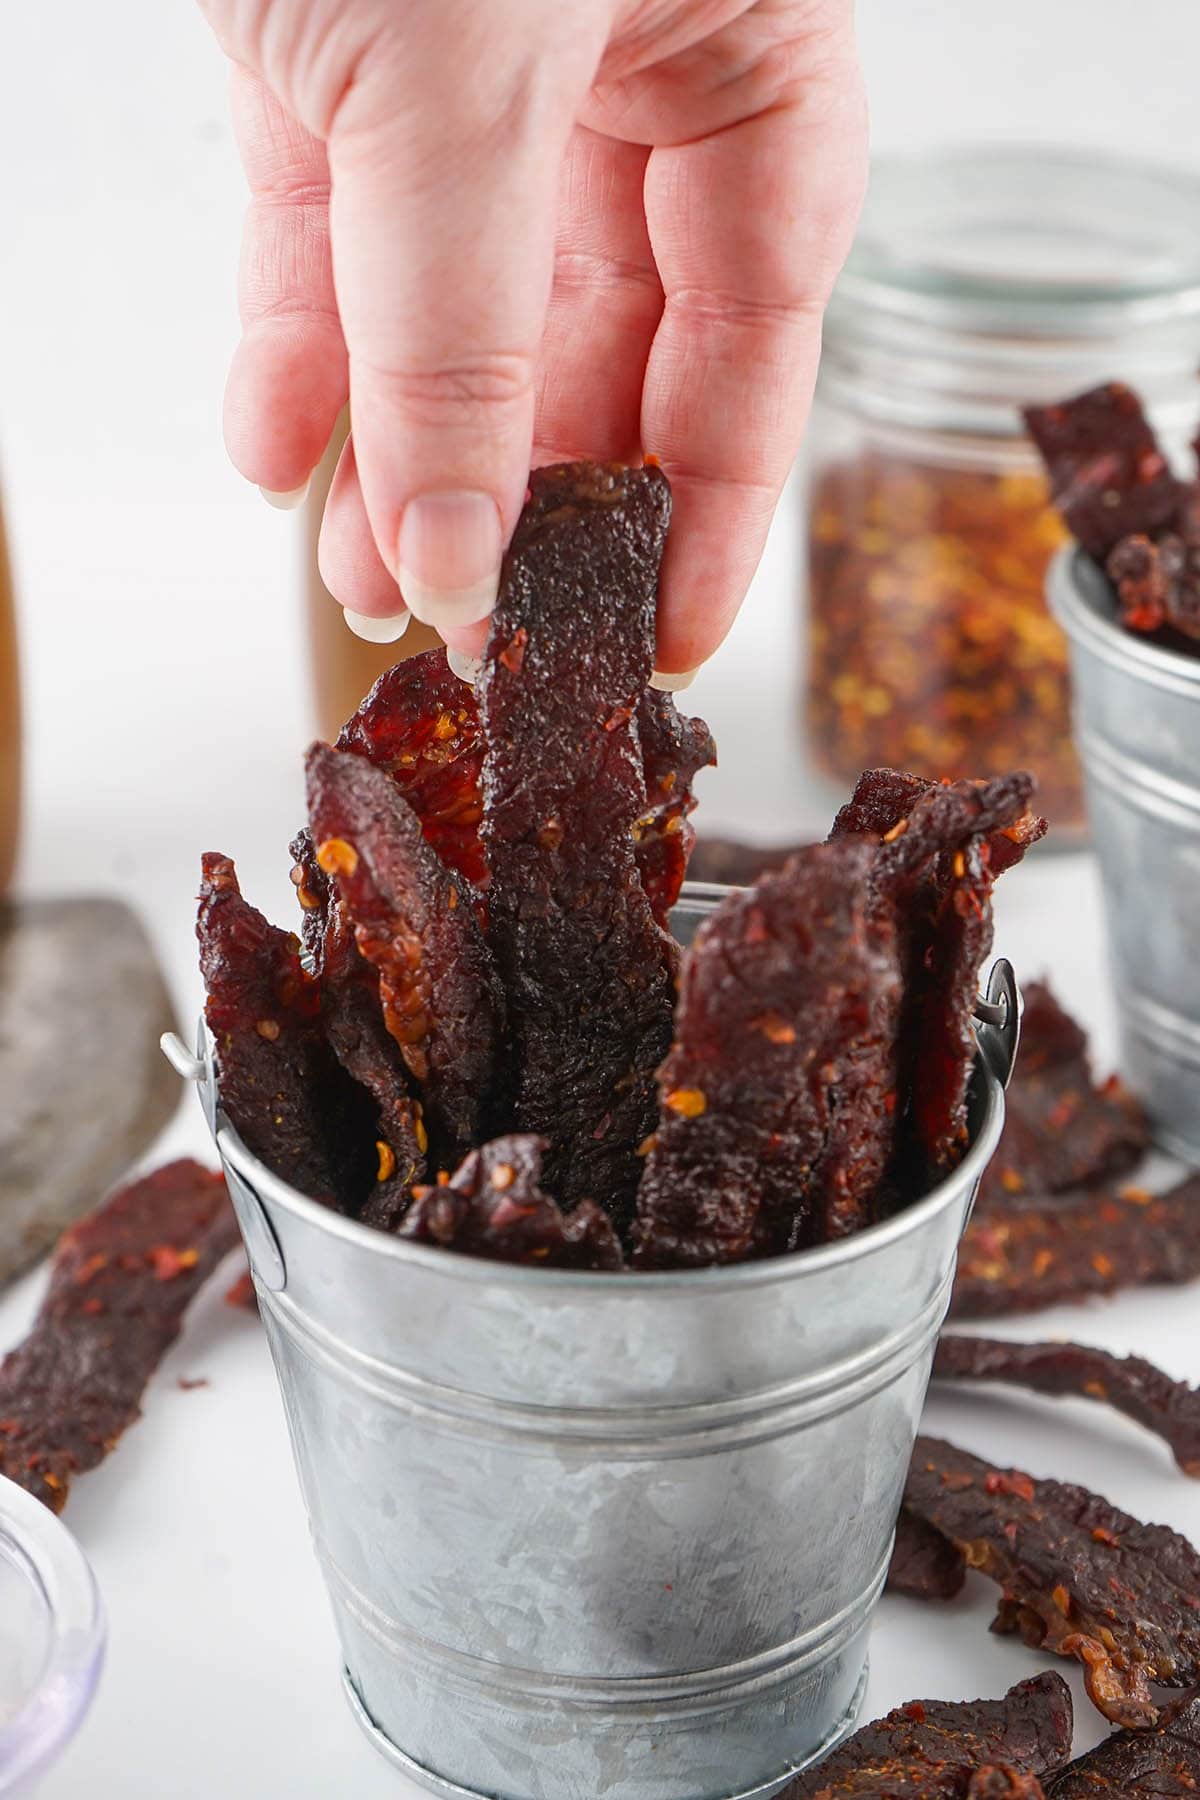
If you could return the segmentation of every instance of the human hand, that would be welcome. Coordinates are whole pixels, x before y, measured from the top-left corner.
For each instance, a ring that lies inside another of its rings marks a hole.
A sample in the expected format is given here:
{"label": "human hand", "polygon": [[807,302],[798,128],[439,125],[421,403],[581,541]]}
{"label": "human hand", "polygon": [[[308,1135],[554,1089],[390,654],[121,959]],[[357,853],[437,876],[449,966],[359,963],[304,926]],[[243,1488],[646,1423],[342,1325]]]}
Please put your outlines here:
{"label": "human hand", "polygon": [[462,652],[478,651],[531,464],[582,457],[631,461],[652,452],[671,481],[675,515],[659,592],[656,664],[679,687],[725,636],[749,584],[806,418],[819,350],[821,315],[856,221],[865,165],[865,113],[853,42],[852,0],[383,0],[200,0],[235,66],[234,121],[252,193],[239,278],[243,332],[226,389],[225,434],[235,466],[279,500],[304,487],[348,398],[354,424],[327,501],[319,548],[322,575],[359,633],[387,642],[401,634],[411,609]]}

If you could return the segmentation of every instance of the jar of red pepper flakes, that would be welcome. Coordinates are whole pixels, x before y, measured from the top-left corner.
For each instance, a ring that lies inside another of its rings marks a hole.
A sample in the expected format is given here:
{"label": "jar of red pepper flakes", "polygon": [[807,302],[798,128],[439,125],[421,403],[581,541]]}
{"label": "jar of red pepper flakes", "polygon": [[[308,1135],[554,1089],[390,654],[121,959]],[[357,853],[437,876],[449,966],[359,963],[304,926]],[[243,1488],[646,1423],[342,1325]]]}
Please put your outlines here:
{"label": "jar of red pepper flakes", "polygon": [[1200,403],[1200,179],[1161,167],[1053,150],[952,151],[877,164],[860,230],[828,315],[805,487],[808,611],[806,728],[813,760],[844,790],[865,766],[896,765],[936,778],[985,775],[1017,767],[1032,769],[1059,846],[1082,837],[1084,805],[1070,731],[1067,647],[1042,598],[1047,564],[1065,537],[1019,417],[1022,404],[1057,399],[1105,380],[1122,379],[1140,391],[1166,444],[1182,453]]}

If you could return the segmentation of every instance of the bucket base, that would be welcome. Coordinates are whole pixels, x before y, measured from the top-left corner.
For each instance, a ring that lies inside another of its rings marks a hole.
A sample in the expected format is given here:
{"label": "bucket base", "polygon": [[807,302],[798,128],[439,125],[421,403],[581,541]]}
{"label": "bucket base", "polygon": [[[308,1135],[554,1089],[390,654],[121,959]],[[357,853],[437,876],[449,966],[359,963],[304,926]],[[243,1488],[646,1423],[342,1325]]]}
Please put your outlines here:
{"label": "bucket base", "polygon": [[[376,1750],[418,1787],[445,1800],[498,1800],[498,1796],[459,1786],[411,1759],[391,1741],[373,1721],[363,1704],[348,1670],[342,1669],[342,1685],[354,1718]],[[865,1666],[858,1686],[846,1712],[819,1747],[809,1755],[769,1782],[733,1795],[685,1797],[685,1800],[768,1800],[797,1774],[814,1766],[830,1753],[854,1728],[860,1716],[868,1684],[869,1666]]]}

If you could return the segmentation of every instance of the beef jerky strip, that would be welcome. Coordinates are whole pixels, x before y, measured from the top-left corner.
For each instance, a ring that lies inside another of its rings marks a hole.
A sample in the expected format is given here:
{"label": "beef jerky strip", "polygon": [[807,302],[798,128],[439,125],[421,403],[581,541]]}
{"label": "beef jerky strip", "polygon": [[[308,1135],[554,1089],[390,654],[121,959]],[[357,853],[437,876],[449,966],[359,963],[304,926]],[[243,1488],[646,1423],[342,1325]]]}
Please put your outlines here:
{"label": "beef jerky strip", "polygon": [[1040,1394],[1086,1398],[1104,1402],[1154,1432],[1168,1444],[1183,1472],[1200,1478],[1200,1391],[1172,1378],[1141,1357],[1119,1357],[1101,1349],[1070,1343],[1020,1343],[961,1335],[945,1335],[938,1344],[933,1371],[934,1380],[1002,1383],[1024,1387]]}
{"label": "beef jerky strip", "polygon": [[654,1126],[654,1073],[670,1045],[675,948],[655,920],[637,871],[632,830],[648,806],[634,715],[651,672],[657,576],[669,517],[669,490],[660,470],[577,464],[538,470],[506,559],[477,692],[485,731],[483,839],[491,872],[489,895],[490,940],[508,999],[515,1072],[515,1124],[547,1138],[546,1184],[566,1207],[590,1196],[622,1222],[630,1213],[640,1169],[636,1149]]}
{"label": "beef jerky strip", "polygon": [[311,824],[319,865],[333,878],[335,893],[352,921],[358,949],[377,974],[385,1024],[419,1088],[424,1117],[412,1126],[418,1141],[428,1131],[435,1157],[450,1166],[486,1134],[496,1076],[503,1003],[489,955],[471,907],[463,898],[461,879],[447,872],[422,834],[417,817],[383,771],[362,758],[318,744],[311,748],[306,763]]}
{"label": "beef jerky strip", "polygon": [[949,1539],[969,1563],[998,1584],[1003,1594],[993,1630],[1018,1632],[1032,1646],[1079,1660],[1092,1703],[1116,1724],[1136,1728],[1155,1724],[1157,1711],[1149,1683],[1185,1687],[1200,1678],[1200,1556],[1186,1540],[1164,1526],[1142,1524],[1083,1488],[994,1467],[947,1442],[921,1437],[915,1448],[903,1501],[909,1511]]}
{"label": "beef jerky strip", "polygon": [[1122,539],[1107,558],[1107,573],[1117,589],[1122,608],[1122,623],[1130,629],[1155,636],[1167,647],[1195,652],[1195,640],[1200,637],[1200,490],[1190,488],[1181,506],[1176,530],[1165,534],[1155,542],[1145,535],[1133,535]]}
{"label": "beef jerky strip", "polygon": [[340,734],[335,748],[364,756],[389,774],[419,819],[426,838],[447,868],[479,886],[486,884],[487,870],[479,834],[481,813],[480,780],[484,746],[474,691],[453,673],[442,650],[435,649],[403,661],[384,673]]}
{"label": "beef jerky strip", "polygon": [[866,842],[845,841],[801,851],[783,871],[731,896],[703,923],[685,960],[674,1044],[660,1073],[661,1119],[648,1155],[634,1229],[635,1267],[649,1268],[701,1266],[778,1252],[867,1223],[895,1137],[896,1031],[902,995],[894,926],[869,906],[866,881],[878,851]]}
{"label": "beef jerky strip", "polygon": [[947,1601],[956,1597],[966,1582],[966,1564],[962,1554],[939,1531],[903,1507],[898,1520],[893,1551],[887,1578],[887,1590],[926,1601]]}
{"label": "beef jerky strip", "polygon": [[950,1313],[956,1318],[982,1318],[1035,1310],[1140,1285],[1185,1283],[1200,1277],[1200,1177],[1193,1176],[1168,1193],[1156,1196],[1134,1186],[1116,1192],[1096,1190],[1053,1197],[1018,1195],[992,1205],[969,1225],[960,1250]]}
{"label": "beef jerky strip", "polygon": [[1183,487],[1170,470],[1137,396],[1123,384],[1109,383],[1052,406],[1026,408],[1025,424],[1047,468],[1054,506],[1084,550],[1101,565],[1121,538],[1137,532],[1155,536],[1173,524],[1179,508]]}
{"label": "beef jerky strip", "polygon": [[391,1230],[407,1207],[413,1182],[423,1177],[428,1138],[414,1084],[400,1048],[385,1024],[378,971],[361,954],[347,909],[320,866],[310,832],[306,829],[292,842],[293,878],[304,913],[303,928],[319,987],[321,1026],[342,1068],[373,1097],[378,1112],[375,1120],[376,1180],[358,1215],[363,1222]]}
{"label": "beef jerky strip", "polygon": [[1113,1800],[1193,1800],[1200,1792],[1200,1694],[1190,1694],[1162,1709],[1157,1726],[1152,1730],[1118,1732],[1070,1764],[1049,1782],[1047,1800],[1097,1800],[1106,1795]]}
{"label": "beef jerky strip", "polygon": [[1070,1753],[1073,1719],[1070,1691],[1060,1677],[1049,1671],[1012,1687],[1003,1699],[954,1702],[930,1700],[910,1702],[852,1735],[815,1769],[800,1774],[779,1793],[777,1800],[944,1800],[966,1800],[973,1774],[983,1765],[1000,1761],[1042,1776],[1062,1767]]}
{"label": "beef jerky strip", "polygon": [[1045,1790],[1036,1775],[1020,1771],[1008,1765],[991,1765],[980,1769],[971,1776],[967,1791],[968,1800],[1046,1800]]}
{"label": "beef jerky strip", "polygon": [[179,1332],[188,1304],[219,1262],[238,1243],[238,1229],[222,1177],[185,1158],[121,1188],[61,1238],[52,1263],[49,1287],[29,1334],[0,1364],[0,1472],[60,1513],[73,1477],[98,1465],[138,1416],[147,1382]]}
{"label": "beef jerky strip", "polygon": [[566,1215],[541,1189],[540,1180],[546,1140],[517,1133],[494,1140],[471,1153],[447,1183],[416,1189],[412,1205],[396,1235],[493,1260],[581,1270],[619,1270],[625,1262],[610,1217],[594,1202],[585,1200]]}
{"label": "beef jerky strip", "polygon": [[700,770],[716,764],[716,746],[705,722],[680,715],[671,694],[646,688],[639,699],[636,715],[637,733],[641,749],[648,807],[633,827],[638,870],[657,922],[665,929],[684,881],[695,840],[695,830],[689,819],[696,806],[692,783]]}
{"label": "beef jerky strip", "polygon": [[808,846],[798,844],[762,847],[734,840],[700,835],[696,840],[688,867],[689,878],[697,882],[733,886],[749,886],[762,874],[780,871],[792,856]]}
{"label": "beef jerky strip", "polygon": [[276,928],[242,898],[232,861],[212,853],[204,855],[197,931],[222,1109],[249,1150],[285,1181],[322,1203],[354,1209],[371,1185],[373,1160],[370,1100],[339,1067],[320,1030],[318,983],[302,968],[297,938]]}
{"label": "beef jerky strip", "polygon": [[1083,1031],[1061,1007],[1046,984],[1034,982],[1024,987],[1020,1052],[1007,1098],[1005,1127],[994,1158],[983,1176],[978,1204],[980,1212],[1006,1196],[1026,1192],[1055,1193],[1105,1180],[1131,1169],[1147,1148],[1148,1134],[1144,1111],[1115,1075],[1099,1086],[1093,1084]]}

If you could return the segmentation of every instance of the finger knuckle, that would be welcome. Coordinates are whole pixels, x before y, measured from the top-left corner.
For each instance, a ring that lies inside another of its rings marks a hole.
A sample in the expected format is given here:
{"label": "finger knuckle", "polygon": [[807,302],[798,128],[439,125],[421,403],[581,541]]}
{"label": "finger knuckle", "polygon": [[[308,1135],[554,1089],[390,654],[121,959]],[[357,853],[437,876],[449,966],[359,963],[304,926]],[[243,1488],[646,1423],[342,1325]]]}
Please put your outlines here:
{"label": "finger knuckle", "polygon": [[436,366],[385,366],[361,363],[357,371],[360,383],[365,380],[384,390],[388,399],[418,425],[439,426],[467,425],[498,410],[516,409],[528,403],[533,390],[534,358],[525,352],[495,351],[483,352]]}

